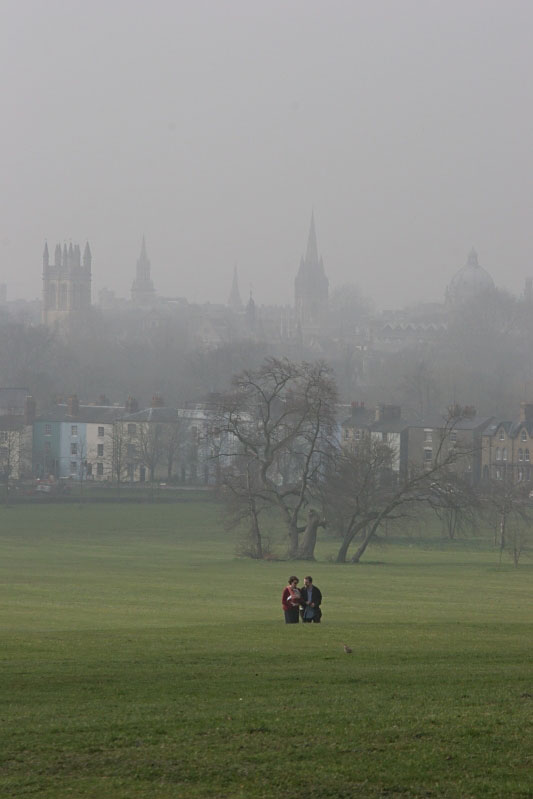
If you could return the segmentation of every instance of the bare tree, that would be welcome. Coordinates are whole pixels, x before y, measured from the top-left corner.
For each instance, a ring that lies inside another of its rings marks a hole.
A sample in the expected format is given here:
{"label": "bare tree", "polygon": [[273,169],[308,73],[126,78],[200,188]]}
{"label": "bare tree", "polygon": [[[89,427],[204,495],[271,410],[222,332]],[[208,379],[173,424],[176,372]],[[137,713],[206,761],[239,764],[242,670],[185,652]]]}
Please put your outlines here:
{"label": "bare tree", "polygon": [[4,501],[7,505],[9,501],[10,482],[18,470],[20,461],[21,437],[21,431],[18,429],[7,429],[5,430],[0,430],[0,475],[4,488]]}
{"label": "bare tree", "polygon": [[140,462],[148,469],[150,482],[154,483],[157,468],[163,459],[165,451],[165,443],[164,424],[156,422],[143,422],[138,424],[138,433],[139,455]]}
{"label": "bare tree", "polygon": [[225,505],[226,527],[230,529],[238,528],[244,524],[245,528],[244,540],[241,541],[241,553],[256,559],[262,559],[264,555],[264,546],[263,537],[260,525],[260,516],[270,505],[268,496],[263,492],[259,478],[258,461],[244,452],[235,456],[233,463],[221,470],[221,494]]}
{"label": "bare tree", "polygon": [[163,455],[166,461],[167,475],[168,481],[173,477],[174,469],[179,453],[184,441],[184,430],[180,421],[177,417],[175,422],[171,422],[165,423],[162,438]]}
{"label": "bare tree", "polygon": [[390,469],[395,457],[394,447],[365,435],[353,452],[338,452],[336,457],[330,460],[328,473],[322,489],[326,515],[343,538],[337,555],[337,562],[345,562],[350,545],[360,535],[362,540],[351,559],[352,563],[358,563],[381,526],[388,520],[411,514],[415,508],[430,505],[435,502],[436,486],[440,479],[444,479],[449,491],[448,501],[452,501],[452,486],[460,485],[458,479],[451,477],[452,467],[471,452],[461,448],[448,446],[450,435],[462,412],[460,408],[454,407],[444,421],[435,455],[431,464],[417,467],[412,466],[405,474],[397,475]]}
{"label": "bare tree", "polygon": [[499,552],[500,564],[504,552],[508,550],[516,567],[522,553],[529,543],[529,532],[533,519],[533,510],[530,504],[529,495],[530,484],[515,479],[514,469],[508,464],[500,480],[492,480],[484,486],[484,506],[490,522],[495,530],[494,540]]}
{"label": "bare tree", "polygon": [[307,536],[305,553],[300,550],[300,534],[306,530],[307,524],[301,524],[301,517],[312,496],[312,486],[318,481],[333,440],[336,386],[325,363],[295,363],[285,359],[267,358],[261,367],[255,370],[245,370],[233,379],[233,390],[221,398],[218,426],[228,438],[238,442],[247,456],[255,462],[261,499],[278,509],[286,526],[289,542],[289,556],[293,558],[300,556],[313,557],[312,535]]}
{"label": "bare tree", "polygon": [[452,541],[459,535],[476,528],[480,509],[479,495],[470,482],[452,471],[447,473],[443,470],[436,481],[430,485],[428,495],[428,503],[442,523],[448,538]]}
{"label": "bare tree", "polygon": [[106,434],[111,446],[111,469],[112,481],[116,483],[118,496],[120,496],[122,483],[127,474],[128,463],[127,450],[129,439],[126,426],[121,420],[116,420]]}

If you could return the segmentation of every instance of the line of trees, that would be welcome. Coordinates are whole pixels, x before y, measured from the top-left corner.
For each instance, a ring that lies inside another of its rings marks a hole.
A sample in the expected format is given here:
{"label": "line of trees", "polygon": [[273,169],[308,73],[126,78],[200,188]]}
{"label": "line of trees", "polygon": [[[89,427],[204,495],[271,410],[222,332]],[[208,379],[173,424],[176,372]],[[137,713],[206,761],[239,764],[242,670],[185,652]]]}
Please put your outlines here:
{"label": "line of trees", "polygon": [[[228,524],[246,529],[245,553],[257,559],[265,556],[263,532],[273,514],[282,520],[286,530],[288,558],[313,560],[318,530],[325,526],[340,539],[336,562],[359,562],[369,545],[388,522],[415,517],[421,509],[432,509],[444,526],[451,539],[475,525],[482,511],[499,520],[499,545],[502,551],[512,544],[515,565],[524,549],[524,530],[530,515],[527,493],[510,482],[479,495],[468,479],[462,477],[461,463],[474,453],[458,446],[451,435],[463,415],[462,409],[455,404],[443,418],[431,464],[411,465],[400,473],[393,469],[397,454],[391,444],[364,435],[353,451],[343,449],[338,439],[336,421],[337,390],[332,373],[325,363],[293,362],[287,359],[267,358],[259,368],[243,371],[234,377],[231,389],[220,397],[217,429],[224,431],[231,451],[217,453],[227,464],[221,471],[222,495],[226,503]],[[522,532],[511,535],[509,527]]]}

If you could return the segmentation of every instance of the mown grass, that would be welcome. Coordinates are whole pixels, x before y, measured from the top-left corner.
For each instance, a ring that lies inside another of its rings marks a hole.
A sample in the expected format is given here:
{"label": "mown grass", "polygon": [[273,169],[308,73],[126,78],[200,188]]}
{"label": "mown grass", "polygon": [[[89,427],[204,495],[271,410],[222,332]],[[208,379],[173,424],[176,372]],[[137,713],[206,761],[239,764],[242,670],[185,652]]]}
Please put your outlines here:
{"label": "mown grass", "polygon": [[[295,792],[310,797],[531,797],[533,707],[531,565],[499,567],[495,553],[476,544],[398,544],[369,552],[366,562],[356,567],[326,563],[336,544],[324,539],[312,572],[325,597],[323,625],[283,625],[279,597],[290,570],[303,577],[310,565],[236,560],[233,540],[221,528],[216,504],[199,502],[160,506],[19,507],[0,510],[0,621],[3,643],[0,653],[0,796],[5,797],[181,798],[276,797]],[[352,656],[343,653],[344,641],[354,648]]]}

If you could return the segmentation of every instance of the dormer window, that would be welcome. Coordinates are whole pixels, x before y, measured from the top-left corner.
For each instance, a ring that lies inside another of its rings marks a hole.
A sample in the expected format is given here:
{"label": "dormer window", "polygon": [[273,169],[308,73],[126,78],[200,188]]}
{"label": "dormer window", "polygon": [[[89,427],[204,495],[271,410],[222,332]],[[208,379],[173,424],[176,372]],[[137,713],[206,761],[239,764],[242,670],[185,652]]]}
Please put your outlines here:
{"label": "dormer window", "polygon": [[503,429],[501,429],[499,433],[499,440],[502,441],[505,439],[505,434]]}
{"label": "dormer window", "polygon": [[525,429],[523,429],[521,433],[521,440],[522,442],[526,442],[527,440],[527,433]]}

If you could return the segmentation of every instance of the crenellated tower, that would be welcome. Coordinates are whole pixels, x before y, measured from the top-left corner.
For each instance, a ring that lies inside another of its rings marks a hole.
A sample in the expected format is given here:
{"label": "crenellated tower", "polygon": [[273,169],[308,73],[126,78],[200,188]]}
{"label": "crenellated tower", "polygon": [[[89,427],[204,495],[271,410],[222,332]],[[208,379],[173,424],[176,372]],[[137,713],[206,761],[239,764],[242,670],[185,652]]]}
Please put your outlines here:
{"label": "crenellated tower", "polygon": [[54,262],[50,264],[50,257],[47,243],[45,243],[43,254],[43,285],[42,318],[43,324],[50,326],[67,321],[86,313],[91,308],[91,273],[92,259],[90,247],[86,244],[82,260],[81,251],[79,245],[70,243],[68,249],[65,242],[63,248],[57,243],[54,252]]}
{"label": "crenellated tower", "polygon": [[319,258],[315,228],[314,213],[312,213],[305,257],[302,257],[295,281],[295,310],[296,322],[304,335],[313,335],[319,333],[323,326],[327,314],[328,304],[329,282],[324,270],[323,259]]}

